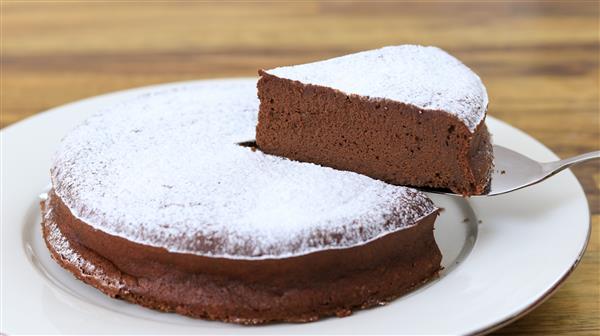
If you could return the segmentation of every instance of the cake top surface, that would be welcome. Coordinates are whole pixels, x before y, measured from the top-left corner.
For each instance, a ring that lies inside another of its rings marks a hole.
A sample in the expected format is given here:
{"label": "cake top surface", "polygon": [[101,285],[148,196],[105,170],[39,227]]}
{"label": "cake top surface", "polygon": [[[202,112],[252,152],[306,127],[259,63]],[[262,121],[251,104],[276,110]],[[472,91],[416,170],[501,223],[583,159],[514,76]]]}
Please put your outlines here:
{"label": "cake top surface", "polygon": [[153,90],[117,104],[90,118],[67,135],[63,140],[53,160],[51,174],[54,191],[75,216],[97,229],[138,243],[165,248],[170,251],[208,256],[242,259],[281,258],[334,248],[346,248],[366,243],[383,235],[413,226],[420,219],[437,210],[424,194],[412,189],[387,184],[361,175],[263,154],[237,144],[254,138],[258,105],[255,80],[231,80],[188,84]]}
{"label": "cake top surface", "polygon": [[348,94],[354,94],[376,99],[387,99],[415,106],[424,110],[443,111],[458,118],[472,133],[484,119],[488,104],[488,98],[486,89],[479,77],[459,60],[437,47],[412,45],[400,45],[361,52],[317,62],[293,66],[281,67],[265,71],[270,75],[303,83],[333,88]]}

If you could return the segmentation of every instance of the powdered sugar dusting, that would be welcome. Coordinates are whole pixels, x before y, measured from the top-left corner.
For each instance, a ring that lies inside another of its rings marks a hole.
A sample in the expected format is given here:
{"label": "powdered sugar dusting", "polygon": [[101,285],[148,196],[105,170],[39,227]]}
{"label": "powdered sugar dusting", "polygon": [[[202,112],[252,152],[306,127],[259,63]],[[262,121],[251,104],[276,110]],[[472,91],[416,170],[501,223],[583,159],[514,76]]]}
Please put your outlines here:
{"label": "powdered sugar dusting", "polygon": [[47,241],[62,259],[81,270],[85,274],[93,274],[96,269],[94,265],[85,259],[71,248],[70,244],[67,239],[63,236],[55,222],[53,212],[47,205],[47,201],[44,208],[43,219],[44,223],[47,227],[48,231],[47,238],[46,236]]}
{"label": "powdered sugar dusting", "polygon": [[44,194],[45,204],[42,208],[43,222],[44,229],[47,233],[45,238],[50,249],[55,252],[51,255],[55,259],[61,259],[61,263],[77,268],[79,272],[76,276],[85,279],[93,279],[94,282],[100,283],[105,290],[118,291],[124,287],[123,282],[118,279],[112,279],[106,275],[102,267],[97,267],[73,248],[56,223],[53,210],[49,206],[48,194]]}
{"label": "powdered sugar dusting", "polygon": [[441,110],[457,117],[473,132],[484,119],[488,104],[488,97],[485,87],[477,75],[457,59],[439,48],[413,45],[401,45],[366,51],[318,62],[272,69],[265,72],[275,76],[310,84],[334,88],[348,94],[355,94],[372,98],[388,99],[412,105],[424,110]]}
{"label": "powdered sugar dusting", "polygon": [[275,258],[293,256],[331,248],[345,248],[363,244],[386,234],[412,226],[421,218],[437,210],[432,202],[423,194],[412,189],[390,185],[361,175],[267,155],[236,144],[254,138],[258,105],[255,80],[231,80],[182,85],[155,90],[115,106],[89,119],[64,138],[54,158],[51,174],[55,192],[76,216],[98,229],[142,244],[163,247],[170,251],[233,258]]}

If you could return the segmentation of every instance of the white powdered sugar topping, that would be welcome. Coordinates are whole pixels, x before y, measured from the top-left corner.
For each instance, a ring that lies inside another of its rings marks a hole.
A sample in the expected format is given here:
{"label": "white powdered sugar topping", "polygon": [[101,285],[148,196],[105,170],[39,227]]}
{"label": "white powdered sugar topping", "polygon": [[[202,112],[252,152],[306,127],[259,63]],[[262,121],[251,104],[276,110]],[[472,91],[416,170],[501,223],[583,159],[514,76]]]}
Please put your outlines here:
{"label": "white powdered sugar topping", "polygon": [[83,274],[93,274],[96,269],[96,267],[72,249],[70,244],[66,238],[64,237],[55,223],[52,209],[49,209],[47,199],[46,204],[43,214],[43,221],[47,227],[48,233],[46,239],[47,241],[57,253],[60,257],[71,265],[81,270]]}
{"label": "white powdered sugar topping", "polygon": [[54,158],[51,171],[52,182],[55,192],[77,217],[99,230],[142,244],[164,248],[169,251],[209,256],[245,259],[278,258],[304,254],[327,249],[346,248],[363,244],[387,234],[413,226],[420,219],[438,210],[425,195],[412,189],[390,185],[365,176],[263,154],[237,144],[254,139],[258,105],[255,80],[230,80],[193,84],[185,84],[155,90],[116,105],[89,119],[64,138]]}
{"label": "white powdered sugar topping", "polygon": [[[46,234],[45,238],[49,248],[55,252],[51,257],[62,263],[66,263],[68,266],[77,268],[80,272],[78,277],[92,279],[100,284],[106,289],[117,291],[123,288],[123,283],[118,280],[113,280],[109,278],[101,267],[97,267],[74,249],[59,228],[55,220],[53,211],[49,206],[49,201],[45,194],[45,204],[42,208],[44,230]],[[62,262],[58,260],[60,258]]]}
{"label": "white powdered sugar topping", "polygon": [[424,110],[444,111],[458,118],[473,132],[484,119],[488,104],[487,90],[478,76],[460,61],[437,47],[412,45],[401,45],[361,52],[318,62],[277,68],[265,72],[277,77],[298,81],[304,84],[309,84],[332,88],[348,94],[354,94],[375,99],[387,99],[415,106]]}

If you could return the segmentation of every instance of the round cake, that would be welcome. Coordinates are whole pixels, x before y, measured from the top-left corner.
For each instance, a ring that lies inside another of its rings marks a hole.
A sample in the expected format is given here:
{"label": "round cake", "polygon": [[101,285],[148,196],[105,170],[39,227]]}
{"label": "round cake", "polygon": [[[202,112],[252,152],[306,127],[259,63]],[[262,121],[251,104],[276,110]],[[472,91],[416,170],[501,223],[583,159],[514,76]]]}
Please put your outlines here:
{"label": "round cake", "polygon": [[55,155],[51,167],[52,188],[42,203],[44,237],[53,258],[78,278],[109,295],[151,308],[195,317],[247,324],[282,321],[305,322],[332,315],[345,316],[353,310],[383,304],[435,277],[440,269],[441,255],[433,236],[433,226],[438,210],[425,195],[413,189],[388,184],[362,175],[269,155],[243,144],[254,139],[258,112],[255,80],[223,80],[159,88],[112,106],[84,122],[65,137]]}

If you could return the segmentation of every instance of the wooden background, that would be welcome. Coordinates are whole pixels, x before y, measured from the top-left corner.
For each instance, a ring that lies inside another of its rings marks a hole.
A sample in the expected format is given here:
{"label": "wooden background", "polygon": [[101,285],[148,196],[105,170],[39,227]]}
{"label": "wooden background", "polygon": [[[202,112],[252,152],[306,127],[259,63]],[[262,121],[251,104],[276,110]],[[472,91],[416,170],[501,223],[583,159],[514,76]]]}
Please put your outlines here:
{"label": "wooden background", "polygon": [[[5,127],[26,117],[64,103],[107,92],[150,84],[192,79],[256,75],[257,69],[304,62],[392,44],[414,43],[440,46],[460,58],[481,76],[488,88],[490,99],[489,114],[526,131],[563,157],[600,148],[599,119],[599,11],[597,2],[401,2],[354,3],[334,2],[246,2],[212,3],[193,1],[178,2],[58,1],[2,1],[2,50],[1,127]],[[585,188],[593,215],[594,232],[586,254],[580,265],[556,295],[524,318],[500,330],[497,334],[600,334],[599,230],[600,212],[600,172],[598,162],[575,168],[575,173]]]}

